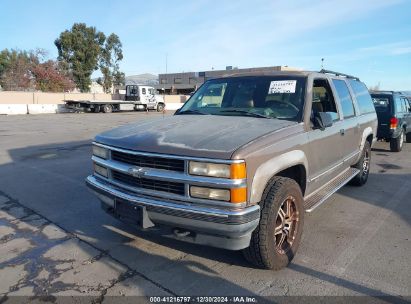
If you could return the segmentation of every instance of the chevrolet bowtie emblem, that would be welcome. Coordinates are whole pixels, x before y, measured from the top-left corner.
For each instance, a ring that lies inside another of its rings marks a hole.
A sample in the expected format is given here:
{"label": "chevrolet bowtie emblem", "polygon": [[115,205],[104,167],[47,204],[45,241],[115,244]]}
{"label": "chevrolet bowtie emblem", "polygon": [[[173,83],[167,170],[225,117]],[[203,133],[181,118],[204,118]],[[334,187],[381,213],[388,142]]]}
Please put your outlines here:
{"label": "chevrolet bowtie emblem", "polygon": [[132,167],[128,169],[129,174],[130,174],[135,177],[139,178],[143,177],[146,173],[146,171],[141,167]]}

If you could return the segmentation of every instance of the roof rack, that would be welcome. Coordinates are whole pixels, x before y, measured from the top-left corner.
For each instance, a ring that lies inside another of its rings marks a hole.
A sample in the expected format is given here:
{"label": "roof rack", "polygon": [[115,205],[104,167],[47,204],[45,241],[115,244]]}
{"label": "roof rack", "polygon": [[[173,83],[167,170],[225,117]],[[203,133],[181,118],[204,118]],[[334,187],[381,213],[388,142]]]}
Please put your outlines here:
{"label": "roof rack", "polygon": [[369,90],[374,93],[387,94],[394,94],[407,95],[404,92],[400,91],[383,90],[382,90]]}
{"label": "roof rack", "polygon": [[354,79],[359,81],[360,79],[357,77],[342,73],[329,70],[327,70],[323,69],[319,71],[319,73],[328,74],[332,74],[336,76],[343,76],[347,78]]}

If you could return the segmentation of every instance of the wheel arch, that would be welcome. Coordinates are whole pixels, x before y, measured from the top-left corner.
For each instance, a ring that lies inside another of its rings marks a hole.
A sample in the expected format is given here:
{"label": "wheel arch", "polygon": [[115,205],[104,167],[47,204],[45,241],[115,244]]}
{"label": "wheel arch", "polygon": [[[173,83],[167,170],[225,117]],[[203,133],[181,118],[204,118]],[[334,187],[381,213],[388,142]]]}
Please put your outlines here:
{"label": "wheel arch", "polygon": [[362,151],[364,147],[365,142],[369,140],[371,147],[376,138],[372,128],[370,127],[368,127],[364,129],[363,132],[360,145],[360,151]]}
{"label": "wheel arch", "polygon": [[270,159],[259,166],[256,171],[251,186],[250,203],[253,204],[260,202],[264,191],[271,179],[275,176],[287,177],[295,180],[300,185],[303,195],[306,189],[308,172],[308,163],[306,155],[302,150],[293,150]]}

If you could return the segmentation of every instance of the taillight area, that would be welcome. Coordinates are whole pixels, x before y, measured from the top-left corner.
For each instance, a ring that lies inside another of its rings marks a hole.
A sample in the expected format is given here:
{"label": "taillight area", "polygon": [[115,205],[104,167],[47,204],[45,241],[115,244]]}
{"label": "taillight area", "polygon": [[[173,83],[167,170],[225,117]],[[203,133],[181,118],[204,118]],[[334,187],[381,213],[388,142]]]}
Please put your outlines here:
{"label": "taillight area", "polygon": [[390,120],[390,129],[396,129],[398,125],[398,118],[394,117],[393,116]]}

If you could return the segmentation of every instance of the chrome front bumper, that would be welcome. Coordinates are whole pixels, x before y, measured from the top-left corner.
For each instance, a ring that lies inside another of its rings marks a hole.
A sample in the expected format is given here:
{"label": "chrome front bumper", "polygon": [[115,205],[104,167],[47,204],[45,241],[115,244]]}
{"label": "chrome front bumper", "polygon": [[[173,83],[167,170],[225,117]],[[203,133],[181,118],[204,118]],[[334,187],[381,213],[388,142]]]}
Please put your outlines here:
{"label": "chrome front bumper", "polygon": [[120,200],[137,207],[143,207],[150,221],[156,225],[166,226],[175,229],[185,230],[192,233],[185,235],[175,235],[176,238],[184,241],[216,247],[234,250],[238,250],[248,247],[252,233],[259,223],[260,213],[260,207],[257,205],[237,210],[231,210],[227,209],[198,206],[185,202],[178,202],[139,194],[126,190],[94,176],[89,176],[86,180],[86,184],[96,195],[101,200],[103,209],[115,216],[116,200]]}

